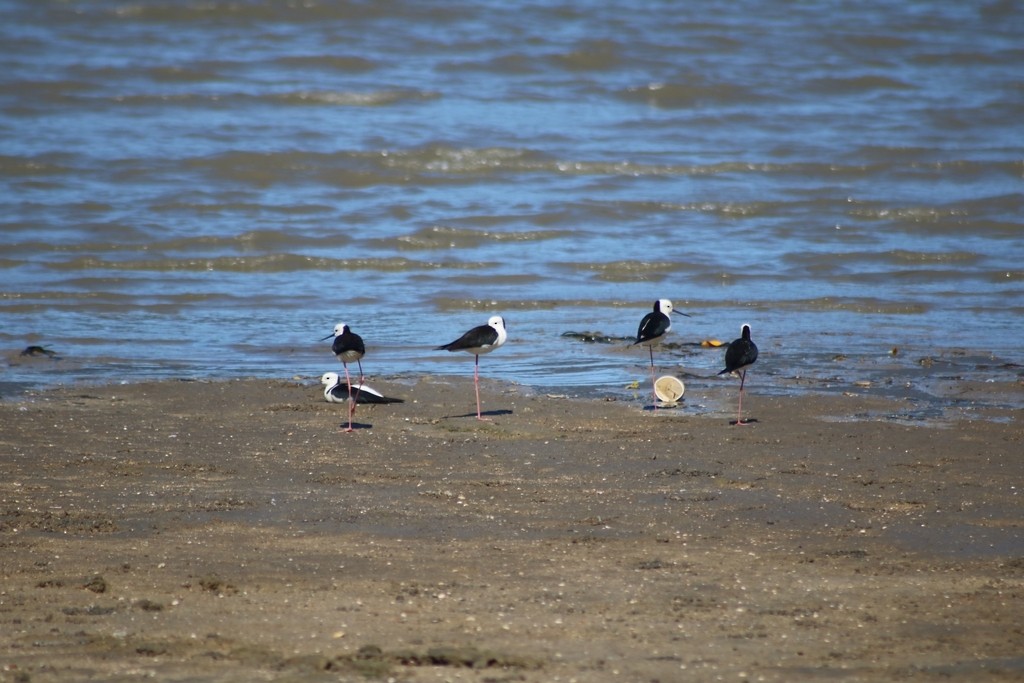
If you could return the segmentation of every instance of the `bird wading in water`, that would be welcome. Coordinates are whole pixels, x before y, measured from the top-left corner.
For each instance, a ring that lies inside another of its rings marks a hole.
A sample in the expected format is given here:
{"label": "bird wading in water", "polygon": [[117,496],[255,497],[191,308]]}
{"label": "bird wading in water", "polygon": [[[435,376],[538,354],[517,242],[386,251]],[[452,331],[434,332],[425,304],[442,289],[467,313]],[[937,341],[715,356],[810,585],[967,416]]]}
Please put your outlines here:
{"label": "bird wading in water", "polygon": [[749,324],[742,324],[741,329],[741,337],[728,344],[725,355],[725,368],[718,373],[719,375],[726,374],[738,375],[741,380],[739,396],[737,420],[731,424],[740,425],[750,424],[742,420],[742,402],[746,372],[749,367],[755,363],[758,357],[758,348],[751,338],[751,328]]}
{"label": "bird wading in water", "polygon": [[690,317],[686,314],[675,310],[671,301],[667,299],[657,299],[653,305],[653,310],[645,315],[639,324],[635,341],[633,345],[647,346],[650,354],[650,364],[653,398],[653,409],[657,411],[657,404],[658,400],[655,388],[655,367],[653,357],[653,347],[660,342],[671,329],[671,323],[670,314],[675,313]]}

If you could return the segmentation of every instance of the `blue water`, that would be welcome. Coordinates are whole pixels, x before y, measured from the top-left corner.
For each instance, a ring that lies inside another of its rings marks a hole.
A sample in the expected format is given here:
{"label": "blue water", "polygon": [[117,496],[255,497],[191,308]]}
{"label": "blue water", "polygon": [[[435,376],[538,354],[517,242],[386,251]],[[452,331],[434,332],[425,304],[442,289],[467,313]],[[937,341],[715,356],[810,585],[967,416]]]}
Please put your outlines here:
{"label": "blue water", "polygon": [[[626,343],[655,298],[666,297],[693,317],[679,319],[657,359],[660,368],[703,386],[722,365],[722,349],[700,347],[702,339],[731,340],[748,321],[761,350],[760,391],[784,393],[889,376],[920,383],[936,358],[946,377],[1019,383],[1024,314],[1024,88],[1024,12],[1017,3],[712,2],[699,4],[632,2],[442,2],[2,2],[0,29],[0,344],[7,350],[0,395],[56,385],[185,377],[315,377],[338,366],[322,338],[343,320],[367,340],[366,372],[389,377],[472,373],[472,358],[431,351],[497,312],[508,320],[510,342],[483,360],[484,375],[561,393],[619,394],[647,373],[647,353]],[[18,356],[29,343],[55,349],[62,360]],[[583,343],[565,332],[599,332],[613,343]]]}

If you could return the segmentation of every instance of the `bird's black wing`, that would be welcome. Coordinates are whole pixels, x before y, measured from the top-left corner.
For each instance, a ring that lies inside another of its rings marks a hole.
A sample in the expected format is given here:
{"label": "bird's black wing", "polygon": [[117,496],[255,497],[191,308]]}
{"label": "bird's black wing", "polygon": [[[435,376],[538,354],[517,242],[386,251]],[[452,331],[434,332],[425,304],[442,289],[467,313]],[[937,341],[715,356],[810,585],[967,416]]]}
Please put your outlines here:
{"label": "bird's black wing", "polygon": [[339,383],[329,389],[329,394],[335,402],[346,402],[348,399],[347,389],[343,389],[341,384]]}
{"label": "bird's black wing", "polygon": [[483,347],[494,344],[497,340],[499,336],[497,330],[488,325],[480,325],[469,330],[459,338],[447,344],[435,348],[438,350],[457,351]]}
{"label": "bird's black wing", "polygon": [[726,374],[751,365],[757,360],[758,354],[758,350],[756,345],[752,340],[740,338],[733,341],[727,348],[725,356],[725,363],[726,367],[717,374]]}
{"label": "bird's black wing", "polygon": [[670,327],[671,322],[667,315],[659,311],[654,311],[645,315],[638,328],[635,344],[659,337],[665,334]]}
{"label": "bird's black wing", "polygon": [[359,404],[387,404],[404,403],[404,399],[384,396],[376,392],[367,391],[365,388],[359,391],[356,402]]}
{"label": "bird's black wing", "polygon": [[336,336],[332,345],[332,350],[336,355],[350,351],[354,351],[360,354],[365,354],[365,346],[362,338],[358,335],[350,331],[347,331],[341,335]]}

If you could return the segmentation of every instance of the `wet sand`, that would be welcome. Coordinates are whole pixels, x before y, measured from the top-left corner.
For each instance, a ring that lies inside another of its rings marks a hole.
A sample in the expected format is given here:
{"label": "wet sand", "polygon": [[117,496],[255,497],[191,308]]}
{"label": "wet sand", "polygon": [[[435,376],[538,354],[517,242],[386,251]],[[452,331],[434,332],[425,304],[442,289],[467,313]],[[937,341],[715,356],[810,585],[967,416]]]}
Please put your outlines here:
{"label": "wet sand", "polygon": [[[743,405],[756,424],[730,428],[730,413],[693,415],[686,407],[652,413],[638,403],[536,396],[520,387],[487,383],[483,401],[492,421],[475,420],[471,381],[426,378],[373,384],[406,404],[358,409],[356,433],[340,433],[346,407],[325,403],[317,381],[173,382],[69,389],[0,404],[3,477],[0,483],[0,681],[159,680],[248,681],[712,681],[1020,680],[1024,675],[1024,430],[1015,412],[986,411],[973,421],[907,424],[884,418],[899,413],[898,400],[862,394],[767,398],[751,392]],[[731,405],[736,383],[722,383],[723,405]]]}

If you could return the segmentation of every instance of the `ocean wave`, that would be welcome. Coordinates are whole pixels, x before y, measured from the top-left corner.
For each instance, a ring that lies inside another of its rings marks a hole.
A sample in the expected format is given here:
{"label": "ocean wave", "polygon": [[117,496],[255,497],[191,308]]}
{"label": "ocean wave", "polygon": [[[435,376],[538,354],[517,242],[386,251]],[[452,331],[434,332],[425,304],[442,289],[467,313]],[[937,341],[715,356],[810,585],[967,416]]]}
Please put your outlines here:
{"label": "ocean wave", "polygon": [[912,265],[948,264],[960,266],[977,264],[985,260],[982,255],[968,251],[921,251],[906,249],[893,249],[877,251],[831,251],[826,253],[816,252],[791,252],[783,255],[782,261],[801,267],[811,267],[825,271],[838,268],[850,268],[855,265],[882,264],[898,267],[893,273],[900,273],[904,267]]}
{"label": "ocean wave", "polygon": [[[184,1],[165,0],[153,2],[135,2],[117,3],[100,14],[109,20],[129,20],[162,24],[169,23],[186,25],[196,23],[201,25],[225,21],[240,26],[269,22],[300,25],[328,21],[349,21],[390,16],[395,10],[392,3],[358,2],[317,3],[313,2],[276,2],[272,0],[256,0],[248,2]],[[435,12],[416,12],[416,3],[402,6],[412,20],[418,14],[425,18],[447,14],[439,9]]]}
{"label": "ocean wave", "polygon": [[283,104],[320,105],[332,105],[354,107],[379,107],[412,101],[418,101],[434,99],[440,96],[436,93],[413,90],[377,90],[364,92],[352,91],[332,91],[300,90],[270,95],[271,98]]}
{"label": "ocean wave", "polygon": [[372,71],[381,65],[376,61],[362,56],[353,55],[310,54],[298,56],[283,56],[272,61],[290,69],[300,69],[304,70],[325,69],[347,73]]}
{"label": "ocean wave", "polygon": [[[164,92],[118,93],[107,96],[91,95],[78,97],[77,105],[101,107],[111,102],[121,107],[211,107],[222,110],[240,107],[287,105],[309,106],[368,107],[382,107],[439,98],[438,93],[409,89],[370,89],[365,90],[319,90],[307,89],[278,92],[270,91],[257,94],[239,91],[231,92]],[[68,94],[62,94],[62,98],[68,98]]]}
{"label": "ocean wave", "polygon": [[[323,152],[290,149],[275,151],[232,149],[210,155],[163,158],[159,167],[149,167],[148,173],[170,178],[203,174],[212,179],[263,188],[272,184],[292,185],[310,182],[326,186],[357,188],[379,185],[438,185],[497,175],[548,174],[552,176],[588,176],[610,178],[741,176],[868,180],[896,172],[905,178],[917,175],[930,181],[939,173],[945,182],[975,181],[982,174],[1014,181],[1024,175],[1022,162],[985,162],[966,159],[927,161],[901,150],[864,149],[865,163],[851,163],[803,161],[729,160],[700,164],[658,163],[641,159],[593,160],[560,157],[544,150],[521,147],[462,147],[445,144],[431,144],[404,149],[346,150]],[[64,153],[33,156],[0,155],[0,177],[35,179],[48,176],[87,174],[127,180],[139,174],[138,160],[76,157]],[[849,215],[885,219],[897,212],[913,220],[963,215],[964,207],[897,207],[852,202]],[[756,213],[772,206],[771,202],[697,201],[678,203],[679,207]],[[1018,210],[1021,199],[1019,195],[1005,195],[1007,210]],[[999,205],[1000,197],[990,197],[982,203]]]}
{"label": "ocean wave", "polygon": [[14,179],[22,177],[29,178],[35,178],[61,175],[75,172],[76,170],[69,155],[57,153],[49,153],[34,155],[8,155],[0,154],[0,177],[8,177]]}
{"label": "ocean wave", "polygon": [[27,240],[3,245],[7,255],[26,254],[30,260],[37,260],[40,254],[71,253],[87,253],[92,254],[134,252],[196,252],[209,253],[213,251],[232,250],[242,252],[279,250],[285,248],[333,249],[350,244],[353,238],[347,233],[339,231],[324,235],[305,235],[286,230],[255,230],[233,235],[202,235],[153,240],[150,231],[126,225],[110,224],[97,226],[87,234],[89,239],[81,242],[71,242],[68,238],[55,243],[38,240]]}
{"label": "ocean wave", "polygon": [[600,71],[611,70],[623,64],[622,47],[616,41],[608,40],[588,40],[578,44],[570,51],[554,55],[548,59],[555,65],[570,71]]}
{"label": "ocean wave", "polygon": [[779,299],[771,303],[771,308],[785,310],[799,310],[809,312],[841,312],[861,314],[911,315],[921,315],[931,310],[931,306],[922,302],[891,300],[868,297],[833,297],[829,296],[798,299]]}
{"label": "ocean wave", "polygon": [[371,240],[371,244],[381,247],[403,250],[470,249],[489,243],[520,242],[534,242],[571,237],[573,233],[567,230],[534,230],[505,232],[451,227],[447,226],[432,226],[419,229],[410,234],[392,238]]}
{"label": "ocean wave", "polygon": [[592,272],[597,280],[607,282],[659,282],[667,280],[677,275],[686,266],[678,262],[662,261],[619,260],[611,262],[599,263],[592,262],[558,263],[552,265],[560,269],[581,272]]}
{"label": "ocean wave", "polygon": [[[431,298],[430,302],[437,310],[446,312],[459,311],[490,311],[498,313],[511,310],[554,311],[567,308],[566,301],[558,299],[514,298],[496,298],[486,299],[463,297],[437,296]],[[616,304],[608,301],[593,299],[573,299],[571,303],[572,308],[600,308]],[[635,306],[635,302],[618,304],[623,306],[630,305]]]}
{"label": "ocean wave", "polygon": [[184,258],[165,258],[112,260],[87,256],[46,264],[50,270],[70,271],[110,270],[115,271],[185,271],[196,272],[213,271],[246,273],[251,272],[273,273],[298,271],[327,270],[415,271],[420,270],[471,270],[494,266],[485,262],[439,261],[421,261],[399,257],[365,258],[342,258],[318,257],[288,253],[251,256],[232,256]]}
{"label": "ocean wave", "polygon": [[878,74],[864,74],[850,77],[836,77],[816,79],[811,81],[804,86],[808,91],[822,95],[837,95],[860,94],[865,92],[893,90],[911,90],[916,89],[914,85],[901,80]]}
{"label": "ocean wave", "polygon": [[691,82],[681,83],[651,83],[641,86],[630,87],[619,92],[619,97],[628,102],[641,103],[653,107],[669,109],[688,109],[711,105],[726,105],[753,104],[767,100],[766,96],[736,82],[712,82],[695,75]]}

